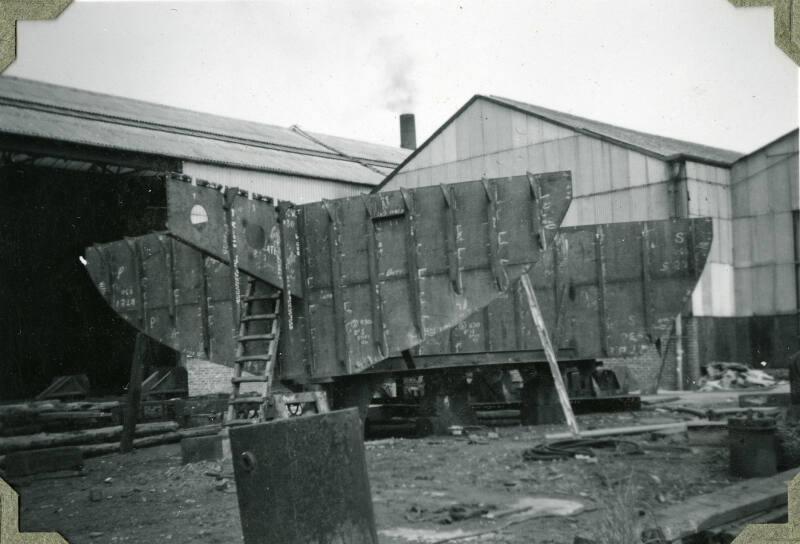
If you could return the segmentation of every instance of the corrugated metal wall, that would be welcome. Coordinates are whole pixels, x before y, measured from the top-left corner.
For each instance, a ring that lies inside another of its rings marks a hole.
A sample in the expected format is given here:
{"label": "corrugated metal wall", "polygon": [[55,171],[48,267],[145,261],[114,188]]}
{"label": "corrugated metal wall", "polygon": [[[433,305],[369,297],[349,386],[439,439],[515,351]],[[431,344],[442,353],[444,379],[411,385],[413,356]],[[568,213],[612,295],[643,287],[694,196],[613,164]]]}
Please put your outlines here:
{"label": "corrugated metal wall", "polygon": [[193,177],[257,193],[277,199],[290,201],[296,204],[300,204],[335,198],[348,197],[369,192],[370,186],[315,179],[242,169],[185,161],[183,165],[183,173]]}
{"label": "corrugated metal wall", "polygon": [[735,315],[731,198],[730,193],[730,169],[688,161],[685,165],[686,186],[688,194],[688,216],[693,217],[713,217],[714,238],[706,267],[699,283],[692,295],[692,311],[695,316],[731,317]]}
{"label": "corrugated metal wall", "polygon": [[797,250],[798,210],[800,206],[798,191],[798,132],[793,132],[737,162],[731,172],[733,227],[733,263],[735,270],[735,284],[736,316],[746,316],[792,314],[798,311],[798,281]]}
{"label": "corrugated metal wall", "polygon": [[572,204],[564,222],[564,226],[669,218],[671,203],[667,185],[670,175],[667,163],[658,159],[586,136],[526,114],[478,99],[447,127],[385,186],[385,190],[478,179],[484,176],[489,178],[560,170],[572,170],[574,195]]}

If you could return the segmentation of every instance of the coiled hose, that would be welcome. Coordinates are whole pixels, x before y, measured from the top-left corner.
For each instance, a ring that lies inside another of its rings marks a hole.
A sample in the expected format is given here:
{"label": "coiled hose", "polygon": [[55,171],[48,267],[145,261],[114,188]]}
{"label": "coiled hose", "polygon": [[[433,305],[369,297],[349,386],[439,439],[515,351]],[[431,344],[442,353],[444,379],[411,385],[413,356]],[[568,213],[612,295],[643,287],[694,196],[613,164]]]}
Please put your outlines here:
{"label": "coiled hose", "polygon": [[528,461],[551,460],[573,458],[579,455],[590,457],[596,457],[595,450],[613,448],[615,453],[620,453],[626,455],[643,454],[645,450],[637,443],[632,441],[606,438],[598,439],[586,438],[582,439],[570,439],[540,444],[523,452],[523,458]]}

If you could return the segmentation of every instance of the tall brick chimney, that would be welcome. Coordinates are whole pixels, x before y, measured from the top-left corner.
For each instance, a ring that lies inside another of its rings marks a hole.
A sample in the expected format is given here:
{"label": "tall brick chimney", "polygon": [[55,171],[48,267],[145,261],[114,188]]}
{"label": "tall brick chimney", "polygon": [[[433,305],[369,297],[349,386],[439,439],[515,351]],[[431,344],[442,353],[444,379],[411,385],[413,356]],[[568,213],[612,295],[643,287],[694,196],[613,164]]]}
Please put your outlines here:
{"label": "tall brick chimney", "polygon": [[416,140],[415,117],[413,113],[404,113],[399,116],[400,123],[401,147],[407,149],[413,150],[416,149]]}

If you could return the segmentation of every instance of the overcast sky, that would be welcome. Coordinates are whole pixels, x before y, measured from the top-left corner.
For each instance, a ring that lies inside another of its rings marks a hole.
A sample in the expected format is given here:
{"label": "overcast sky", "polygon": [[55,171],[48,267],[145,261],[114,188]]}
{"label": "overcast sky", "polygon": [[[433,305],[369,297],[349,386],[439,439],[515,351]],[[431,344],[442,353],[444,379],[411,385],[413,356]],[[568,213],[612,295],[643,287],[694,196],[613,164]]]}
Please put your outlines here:
{"label": "overcast sky", "polygon": [[419,142],[423,141],[475,93],[495,94],[636,129],[742,151],[755,149],[798,125],[798,68],[774,44],[772,8],[735,8],[726,0],[624,0],[414,1],[410,0],[324,1],[289,0],[256,2],[155,2],[77,1],[54,22],[20,22],[17,60],[5,74],[285,126],[298,124],[305,129],[399,146],[397,113],[416,112]]}

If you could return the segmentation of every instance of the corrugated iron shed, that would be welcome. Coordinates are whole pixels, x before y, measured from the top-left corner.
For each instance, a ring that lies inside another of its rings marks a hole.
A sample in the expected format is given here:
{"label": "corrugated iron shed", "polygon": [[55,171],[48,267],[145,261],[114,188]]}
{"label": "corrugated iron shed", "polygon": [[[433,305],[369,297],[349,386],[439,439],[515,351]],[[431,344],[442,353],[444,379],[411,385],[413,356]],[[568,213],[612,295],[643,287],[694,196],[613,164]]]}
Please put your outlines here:
{"label": "corrugated iron shed", "polygon": [[119,151],[129,151],[176,158],[191,161],[374,186],[409,154],[408,150],[236,119],[12,77],[2,76],[0,80],[0,134],[41,138]]}
{"label": "corrugated iron shed", "polygon": [[497,96],[490,95],[483,98],[504,105],[564,126],[580,132],[593,133],[599,137],[629,145],[664,159],[670,159],[674,157],[684,157],[698,160],[702,162],[718,163],[722,165],[730,165],[744,155],[738,152],[642,132],[605,123]]}
{"label": "corrugated iron shed", "polygon": [[477,101],[483,101],[529,115],[593,139],[606,142],[664,161],[681,158],[712,165],[727,167],[744,155],[742,153],[642,132],[613,125],[493,95],[475,95],[439,128],[384,180],[376,190],[381,188],[402,171],[453,123]]}

